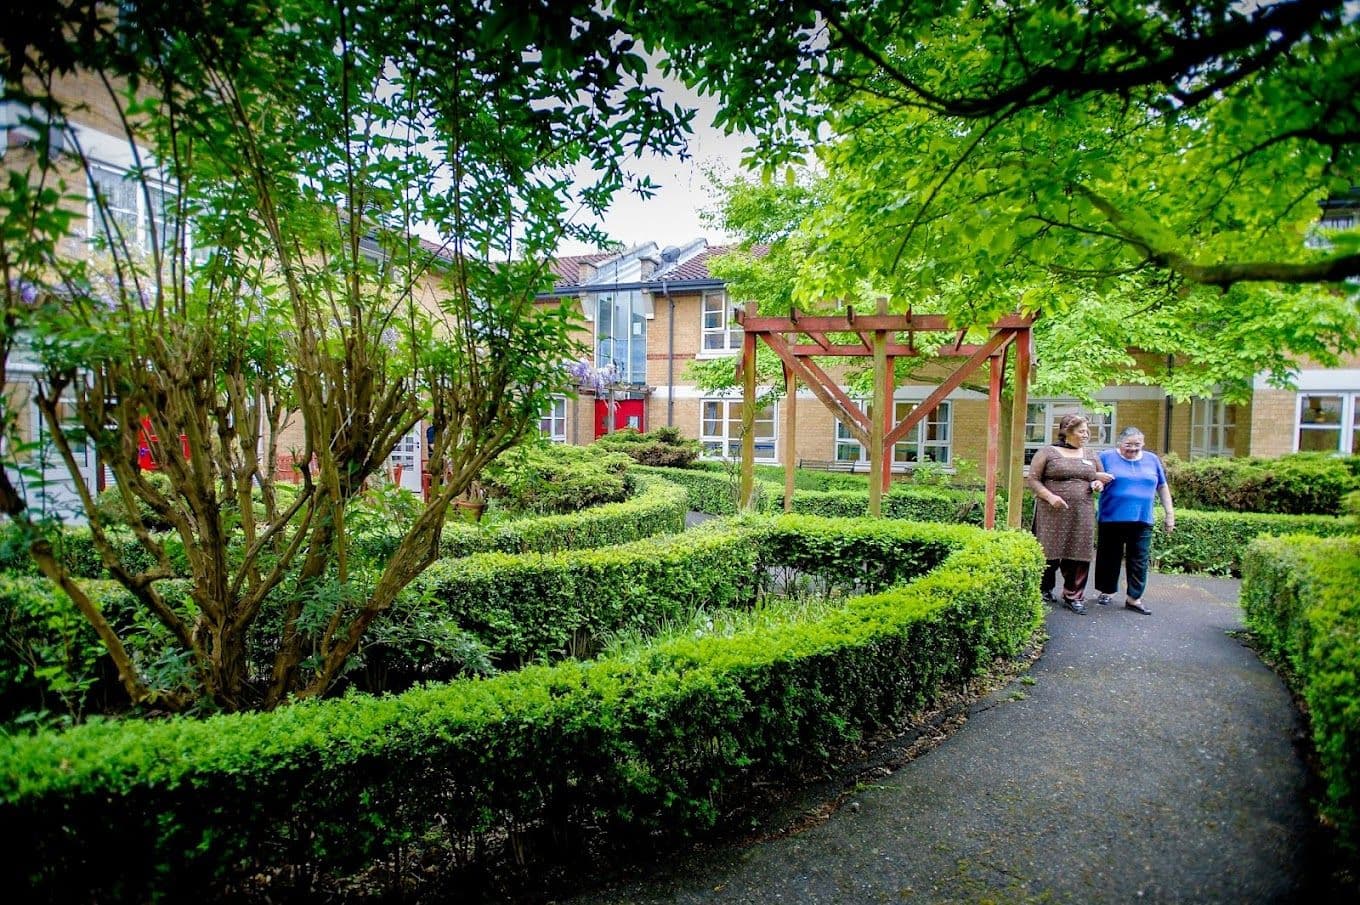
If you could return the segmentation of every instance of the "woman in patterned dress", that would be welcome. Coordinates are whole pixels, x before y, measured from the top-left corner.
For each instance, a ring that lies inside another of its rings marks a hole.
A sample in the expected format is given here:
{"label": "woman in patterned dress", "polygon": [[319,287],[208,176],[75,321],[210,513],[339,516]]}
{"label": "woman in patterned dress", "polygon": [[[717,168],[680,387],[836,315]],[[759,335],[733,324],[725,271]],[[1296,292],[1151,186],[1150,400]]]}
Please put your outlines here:
{"label": "woman in patterned dress", "polygon": [[1046,599],[1053,592],[1058,571],[1063,575],[1062,603],[1075,613],[1084,614],[1084,591],[1094,550],[1095,522],[1094,495],[1114,476],[1102,471],[1099,460],[1086,446],[1089,436],[1089,427],[1084,416],[1068,414],[1059,421],[1059,442],[1039,451],[1031,462],[1027,482],[1036,497],[1034,531],[1043,548],[1047,564],[1040,588]]}

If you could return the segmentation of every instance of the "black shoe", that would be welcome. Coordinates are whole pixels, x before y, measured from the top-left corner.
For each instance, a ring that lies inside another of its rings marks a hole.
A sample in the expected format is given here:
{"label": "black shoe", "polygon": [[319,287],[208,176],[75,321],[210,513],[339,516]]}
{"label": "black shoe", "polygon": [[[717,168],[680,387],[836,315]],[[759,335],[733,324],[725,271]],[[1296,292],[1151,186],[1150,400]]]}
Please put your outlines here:
{"label": "black shoe", "polygon": [[1099,593],[1096,599],[1097,604],[1104,606],[1112,604],[1113,600],[1111,594]]}
{"label": "black shoe", "polygon": [[1142,615],[1151,615],[1150,610],[1138,603],[1127,601],[1125,603],[1125,608],[1133,611]]}
{"label": "black shoe", "polygon": [[1087,613],[1082,601],[1073,599],[1071,600],[1064,600],[1064,606],[1076,614],[1083,615]]}

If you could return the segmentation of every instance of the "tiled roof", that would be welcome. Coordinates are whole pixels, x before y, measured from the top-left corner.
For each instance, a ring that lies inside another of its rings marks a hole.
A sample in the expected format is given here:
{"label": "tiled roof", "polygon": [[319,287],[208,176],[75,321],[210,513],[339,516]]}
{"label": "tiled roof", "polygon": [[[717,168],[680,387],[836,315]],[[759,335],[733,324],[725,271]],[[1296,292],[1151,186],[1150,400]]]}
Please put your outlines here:
{"label": "tiled roof", "polygon": [[550,270],[556,277],[556,289],[560,291],[565,288],[580,285],[580,264],[585,263],[595,265],[615,257],[617,253],[605,252],[570,256],[550,260],[549,265]]}
{"label": "tiled roof", "polygon": [[[550,268],[557,278],[555,292],[562,293],[583,285],[588,285],[590,280],[583,284],[580,278],[580,264],[586,263],[598,266],[615,262],[625,263],[637,255],[660,263],[643,283],[660,285],[662,281],[673,282],[719,282],[709,270],[710,262],[736,249],[736,246],[708,246],[701,239],[680,248],[668,248],[658,253],[653,243],[618,253],[602,253],[561,257],[550,262]],[[768,246],[755,246],[752,253],[762,257],[768,250]],[[666,257],[677,257],[668,263]]]}

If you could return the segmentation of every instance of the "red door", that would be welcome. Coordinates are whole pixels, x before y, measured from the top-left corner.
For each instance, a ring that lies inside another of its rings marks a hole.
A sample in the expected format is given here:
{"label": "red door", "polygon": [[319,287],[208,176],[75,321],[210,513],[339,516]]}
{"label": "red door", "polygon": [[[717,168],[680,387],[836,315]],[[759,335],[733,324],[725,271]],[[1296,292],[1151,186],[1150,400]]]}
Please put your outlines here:
{"label": "red door", "polygon": [[[619,400],[614,403],[614,429],[632,428],[645,433],[645,400],[639,399]],[[608,412],[609,404],[603,400],[597,400],[595,411],[595,438],[602,436],[607,432]]]}

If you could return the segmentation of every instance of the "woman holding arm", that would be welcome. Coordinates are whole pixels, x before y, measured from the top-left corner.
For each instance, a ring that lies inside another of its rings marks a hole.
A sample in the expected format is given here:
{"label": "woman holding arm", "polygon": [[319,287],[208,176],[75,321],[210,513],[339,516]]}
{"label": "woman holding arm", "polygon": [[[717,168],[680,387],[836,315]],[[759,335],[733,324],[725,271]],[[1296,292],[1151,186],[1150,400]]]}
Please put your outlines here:
{"label": "woman holding arm", "polygon": [[1041,583],[1041,592],[1048,598],[1054,589],[1058,572],[1063,576],[1062,603],[1077,614],[1085,614],[1083,599],[1094,547],[1095,517],[1094,494],[1113,478],[1100,468],[1098,459],[1086,447],[1089,437],[1089,427],[1084,416],[1068,414],[1059,421],[1059,442],[1039,451],[1031,462],[1027,482],[1036,497],[1034,530],[1043,548],[1047,565]]}
{"label": "woman holding arm", "polygon": [[1112,487],[1101,495],[1095,579],[1098,603],[1108,605],[1117,589],[1121,559],[1125,563],[1126,585],[1126,608],[1142,615],[1151,615],[1141,602],[1147,578],[1154,521],[1153,497],[1160,500],[1164,513],[1164,527],[1169,535],[1175,527],[1175,513],[1164,467],[1156,455],[1144,450],[1144,434],[1134,426],[1120,432],[1116,448],[1101,453],[1102,468],[1115,477]]}

